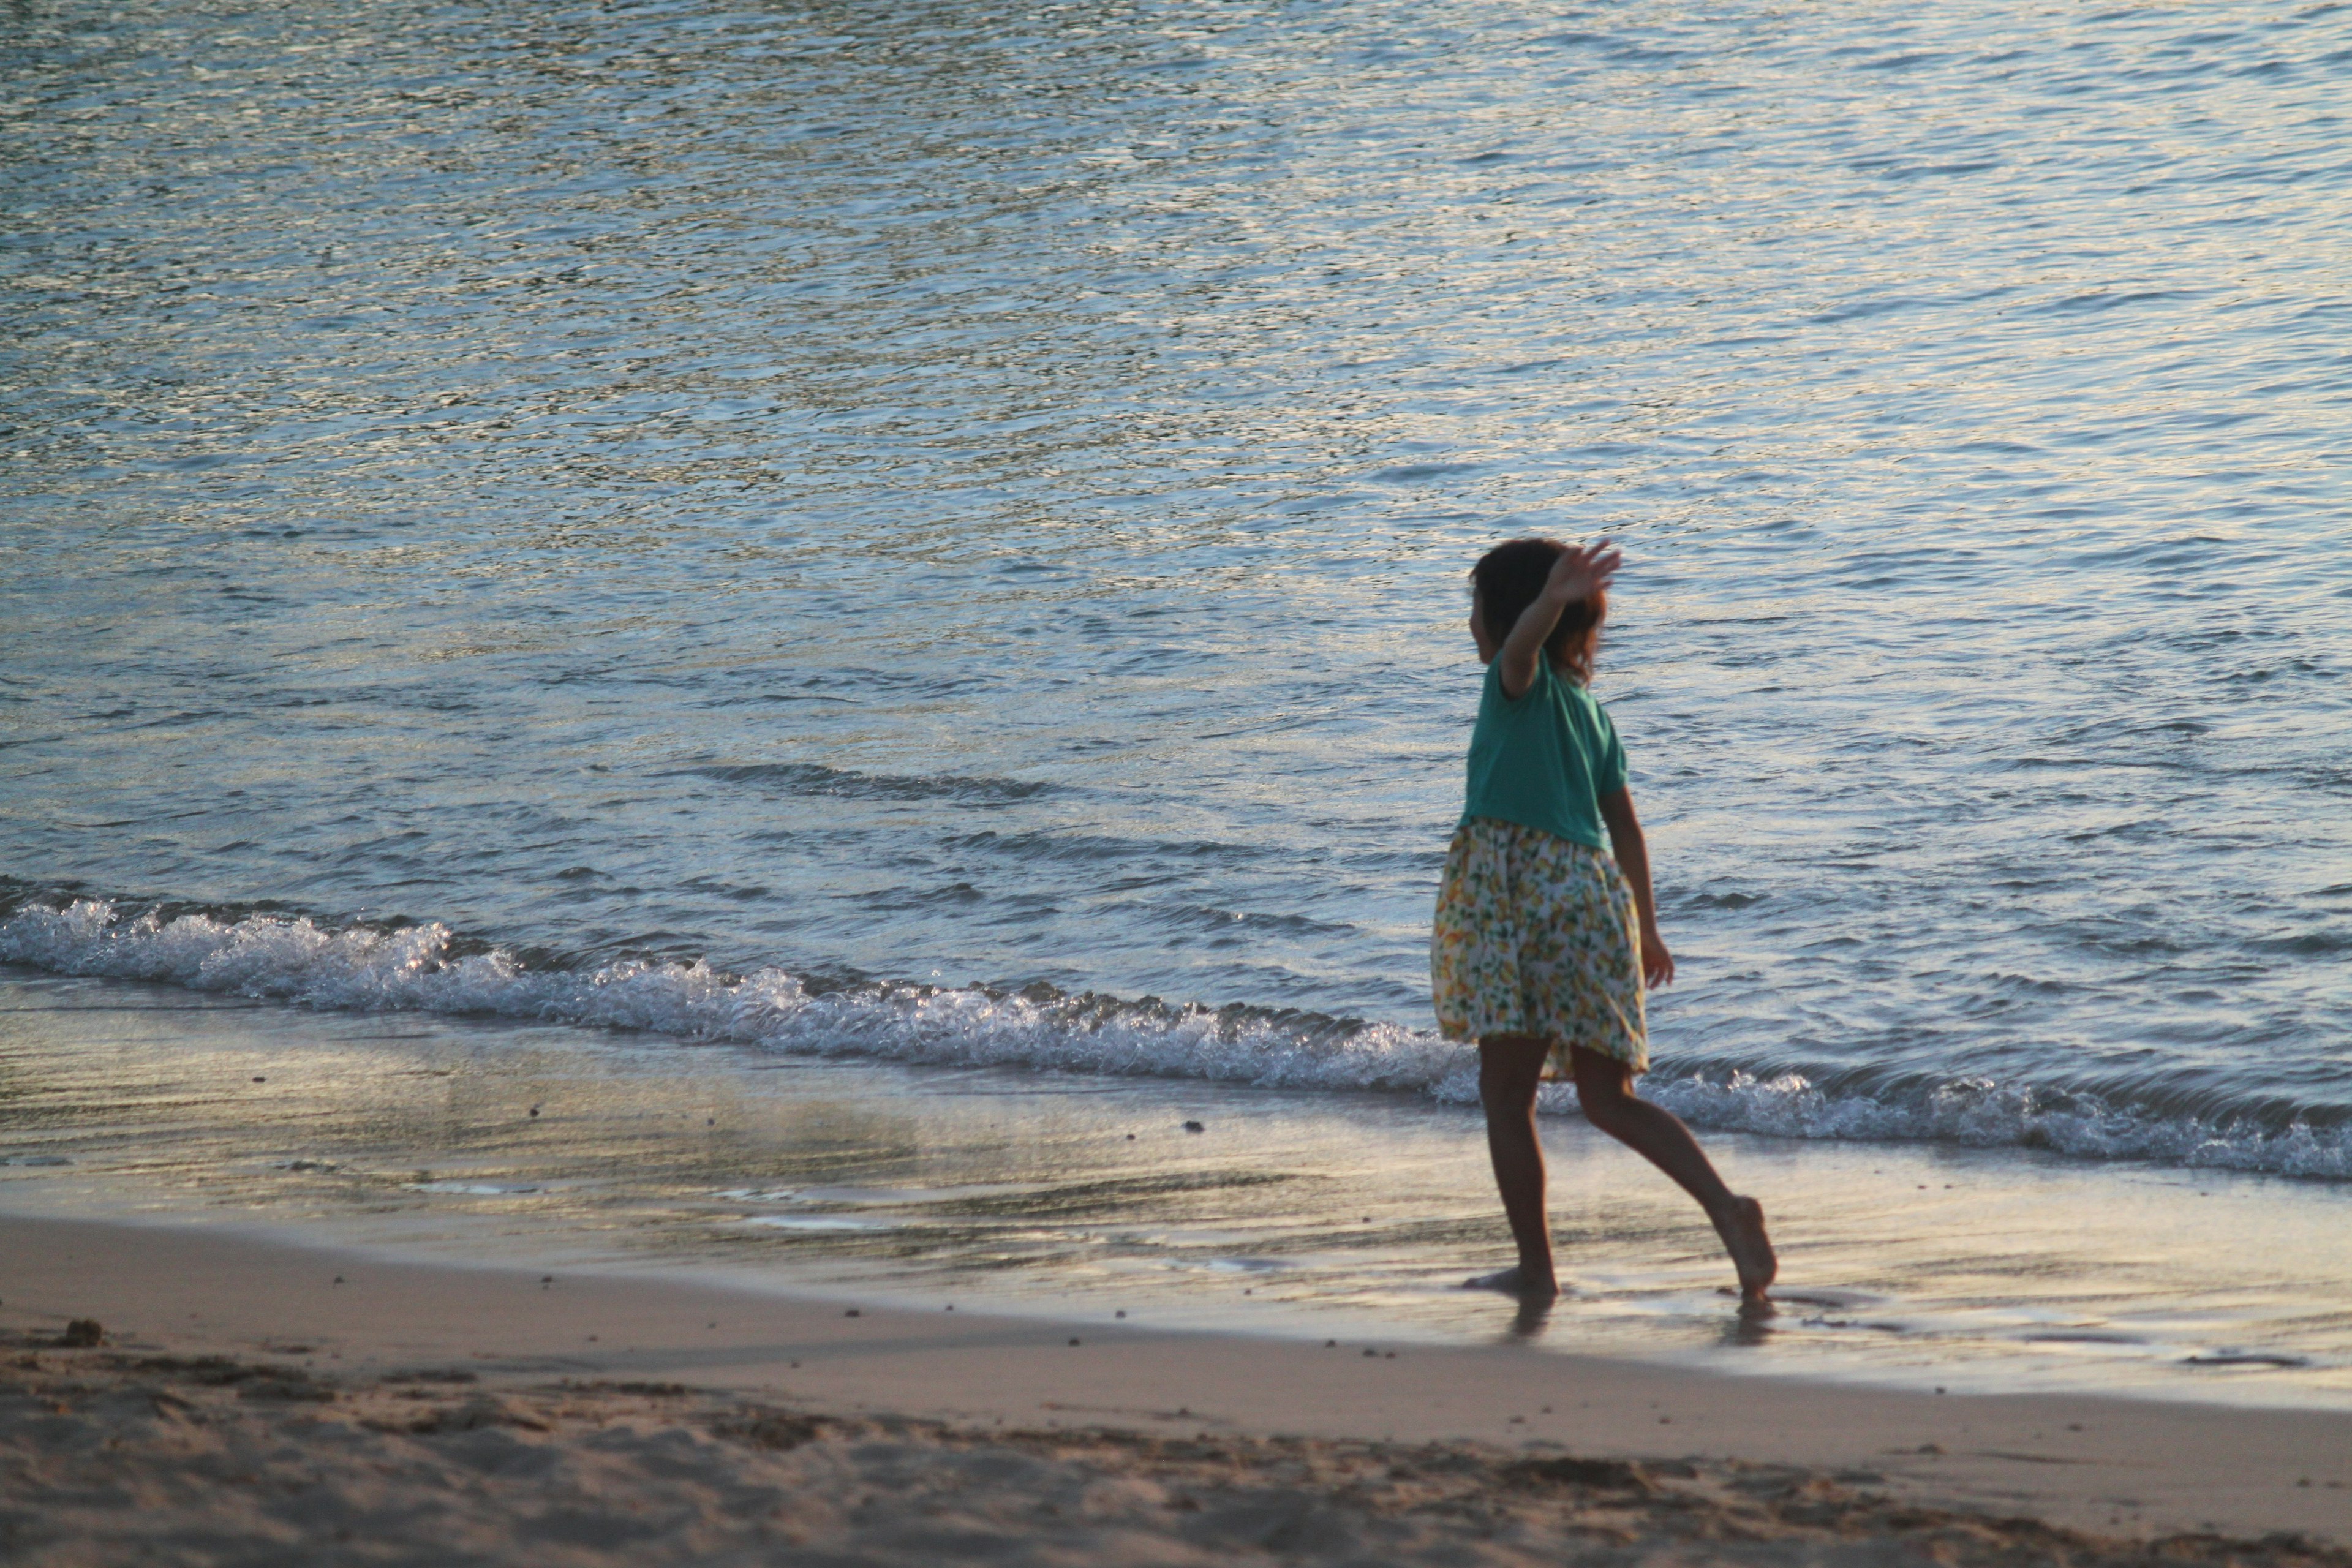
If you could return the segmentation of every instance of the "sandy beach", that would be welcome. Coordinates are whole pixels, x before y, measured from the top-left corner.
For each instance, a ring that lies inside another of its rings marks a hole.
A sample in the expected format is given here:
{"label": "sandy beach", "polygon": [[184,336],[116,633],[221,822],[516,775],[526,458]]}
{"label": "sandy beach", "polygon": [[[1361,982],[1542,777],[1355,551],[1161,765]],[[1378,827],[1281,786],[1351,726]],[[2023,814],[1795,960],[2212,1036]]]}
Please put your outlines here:
{"label": "sandy beach", "polygon": [[866,1306],[751,1292],[688,1278],[578,1275],[397,1261],[211,1228],[0,1219],[0,1329],[9,1342],[0,1437],[7,1557],[21,1563],[794,1561],[1507,1563],[1539,1560],[2352,1563],[2352,1417],[2088,1397],[1930,1395],[1785,1379],[1748,1379],[1519,1349],[1328,1344]]}

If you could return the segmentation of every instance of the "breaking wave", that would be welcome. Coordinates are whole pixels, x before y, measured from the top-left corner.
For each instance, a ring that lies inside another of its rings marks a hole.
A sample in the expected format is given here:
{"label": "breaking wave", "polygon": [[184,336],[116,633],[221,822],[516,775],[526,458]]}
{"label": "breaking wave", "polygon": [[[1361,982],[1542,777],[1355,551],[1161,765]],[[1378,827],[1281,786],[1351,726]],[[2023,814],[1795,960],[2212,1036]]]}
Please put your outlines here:
{"label": "breaking wave", "polygon": [[[121,911],[110,900],[26,900],[0,920],[0,959],[60,973],[132,979],[336,1010],[415,1010],[631,1029],[799,1054],[934,1064],[1185,1078],[1278,1089],[1409,1092],[1455,1104],[1476,1099],[1469,1055],[1433,1033],[1300,1012],[1142,1003],[1034,987],[1021,993],[882,983],[824,989],[778,968],[731,975],[703,963],[631,959],[578,971],[531,967],[510,951],[462,942],[445,924],[332,928],[299,916]],[[1668,1066],[1644,1079],[1644,1094],[1697,1126],[1809,1140],[1934,1141],[1976,1147],[2032,1147],[2070,1155],[2352,1181],[2352,1127],[2218,1108],[2208,1114],[2158,1114],[2083,1092],[1962,1079],[1926,1088],[1825,1089],[1797,1072],[1762,1076],[1723,1067],[1677,1074]],[[1546,1110],[1571,1110],[1573,1090],[1556,1085],[1545,1089]]]}

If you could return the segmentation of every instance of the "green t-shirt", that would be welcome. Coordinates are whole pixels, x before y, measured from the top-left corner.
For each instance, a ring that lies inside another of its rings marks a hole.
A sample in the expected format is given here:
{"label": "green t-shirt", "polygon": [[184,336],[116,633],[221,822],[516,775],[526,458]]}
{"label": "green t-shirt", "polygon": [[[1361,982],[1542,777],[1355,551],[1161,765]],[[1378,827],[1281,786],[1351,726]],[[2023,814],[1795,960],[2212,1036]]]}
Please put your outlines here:
{"label": "green t-shirt", "polygon": [[1548,656],[1538,655],[1535,678],[1516,701],[1504,694],[1499,657],[1488,665],[1469,752],[1464,823],[1479,816],[1498,817],[1605,850],[1610,847],[1597,802],[1626,786],[1625,754],[1608,713],[1585,687],[1559,673]]}

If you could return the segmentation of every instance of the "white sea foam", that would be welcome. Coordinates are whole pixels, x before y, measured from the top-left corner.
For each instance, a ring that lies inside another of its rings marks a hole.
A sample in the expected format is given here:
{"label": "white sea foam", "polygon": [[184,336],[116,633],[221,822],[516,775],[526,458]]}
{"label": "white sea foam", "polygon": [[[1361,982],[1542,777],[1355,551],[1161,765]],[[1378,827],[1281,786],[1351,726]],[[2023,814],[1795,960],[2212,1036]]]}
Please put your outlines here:
{"label": "white sea foam", "polygon": [[1419,1090],[1458,1100],[1475,1094],[1462,1052],[1433,1036],[1387,1026],[1293,1027],[1269,1017],[1194,1007],[1166,1009],[1070,998],[1042,1002],[983,991],[884,984],[813,995],[793,973],[772,968],[732,977],[701,963],[622,962],[584,973],[530,971],[501,950],[455,957],[451,931],[436,922],[391,931],[324,929],[309,919],[255,916],[232,922],[200,914],[121,917],[110,901],[80,899],[60,911],[27,906],[0,924],[0,958],[61,973],[133,978],[334,1009],[404,1009],[538,1019],[750,1044],[802,1054],[869,1057],[900,1061],[1195,1078],[1279,1088]]}
{"label": "white sea foam", "polygon": [[[305,918],[123,915],[108,900],[80,899],[59,910],[27,904],[0,922],[0,958],[62,973],[131,978],[326,1008],[476,1014],[648,1031],[808,1055],[1204,1079],[1283,1089],[1408,1091],[1454,1104],[1475,1100],[1475,1073],[1464,1049],[1430,1033],[1390,1026],[1297,1021],[1241,1009],[1173,1008],[887,984],[814,994],[793,974],[773,968],[734,977],[700,963],[621,962],[589,972],[531,971],[502,950],[457,956],[450,930],[436,922],[394,930],[327,929]],[[1823,1090],[1800,1075],[1666,1071],[1644,1079],[1644,1095],[1699,1126],[1812,1140],[1938,1141],[1979,1147],[2032,1146],[2084,1158],[2143,1161],[2352,1180],[2352,1128],[2264,1127],[2231,1115],[2156,1117],[2109,1105],[2092,1096],[1967,1079],[1897,1099]],[[1545,1110],[1571,1110],[1572,1090],[1547,1089]]]}
{"label": "white sea foam", "polygon": [[1826,1092],[1796,1073],[1764,1079],[1735,1070],[1727,1076],[1654,1074],[1643,1080],[1643,1095],[1696,1125],[1808,1140],[1933,1141],[1978,1147],[2029,1146],[2086,1159],[2126,1160],[2328,1179],[2352,1179],[2352,1127],[2321,1128],[2298,1119],[2278,1128],[2228,1114],[2160,1117],[2110,1104],[2090,1092],[2059,1092],[1976,1079],[1953,1080],[1905,1100]]}

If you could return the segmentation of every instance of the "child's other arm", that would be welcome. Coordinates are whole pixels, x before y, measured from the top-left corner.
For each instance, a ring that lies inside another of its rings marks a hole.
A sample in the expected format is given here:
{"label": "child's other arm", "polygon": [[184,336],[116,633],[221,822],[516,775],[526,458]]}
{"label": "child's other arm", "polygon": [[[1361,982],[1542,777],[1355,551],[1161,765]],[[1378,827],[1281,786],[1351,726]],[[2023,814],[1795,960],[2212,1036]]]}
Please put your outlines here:
{"label": "child's other arm", "polygon": [[1671,982],[1675,972],[1674,961],[1658,931],[1646,842],[1628,791],[1622,789],[1597,801],[1611,839],[1613,854],[1634,892],[1640,925],[1640,957],[1645,981],[1653,987]]}
{"label": "child's other arm", "polygon": [[1520,615],[1498,653],[1504,695],[1514,700],[1525,694],[1535,679],[1537,659],[1566,608],[1608,584],[1622,563],[1622,555],[1605,538],[1590,547],[1568,545],[1555,563],[1542,592]]}

